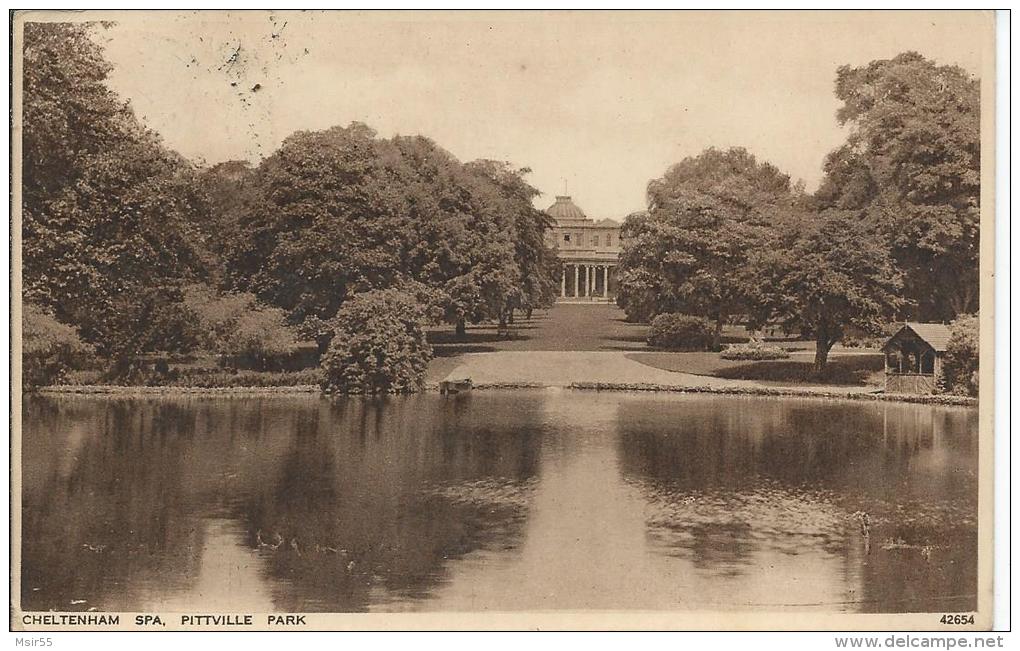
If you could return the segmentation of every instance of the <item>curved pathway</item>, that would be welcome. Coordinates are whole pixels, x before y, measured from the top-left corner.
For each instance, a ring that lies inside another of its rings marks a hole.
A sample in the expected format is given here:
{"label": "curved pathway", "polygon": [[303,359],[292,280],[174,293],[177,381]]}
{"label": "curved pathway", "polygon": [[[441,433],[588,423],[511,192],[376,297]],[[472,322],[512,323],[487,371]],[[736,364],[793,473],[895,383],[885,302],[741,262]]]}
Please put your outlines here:
{"label": "curved pathway", "polygon": [[459,358],[461,362],[444,378],[449,380],[469,378],[477,385],[496,384],[532,384],[544,386],[566,386],[580,382],[615,384],[659,384],[672,386],[707,387],[736,386],[754,388],[764,386],[757,382],[725,379],[661,370],[627,358],[625,352],[553,351],[506,351],[498,352],[466,354]]}
{"label": "curved pathway", "polygon": [[[776,388],[776,383],[721,378],[708,375],[661,369],[628,357],[634,353],[648,350],[644,341],[647,325],[625,323],[622,309],[610,304],[590,305],[559,304],[550,310],[537,313],[532,320],[521,320],[515,325],[514,339],[505,339],[497,337],[493,326],[470,326],[466,340],[455,340],[440,333],[434,342],[438,358],[433,361],[431,377],[433,381],[471,379],[476,386],[497,385],[564,387],[581,383],[612,385],[646,384],[674,388],[740,389],[754,390]],[[874,387],[822,385],[797,385],[797,390],[806,393],[846,394],[872,392]]]}

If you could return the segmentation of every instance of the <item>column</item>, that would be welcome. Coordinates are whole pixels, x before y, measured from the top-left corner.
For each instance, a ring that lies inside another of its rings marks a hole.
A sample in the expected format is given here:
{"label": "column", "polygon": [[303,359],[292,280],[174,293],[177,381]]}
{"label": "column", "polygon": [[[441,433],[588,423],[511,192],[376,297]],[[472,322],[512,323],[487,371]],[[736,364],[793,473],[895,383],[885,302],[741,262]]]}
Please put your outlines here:
{"label": "column", "polygon": [[603,266],[603,298],[608,298],[608,286],[609,266]]}
{"label": "column", "polygon": [[566,297],[566,265],[561,265],[561,298]]}
{"label": "column", "polygon": [[594,274],[594,267],[591,265],[586,265],[586,296],[589,297],[593,296],[592,285],[592,281]]}
{"label": "column", "polygon": [[889,363],[888,365],[888,353],[885,351],[883,351],[884,367],[884,376],[883,374],[884,390],[888,391]]}
{"label": "column", "polygon": [[574,296],[575,298],[579,296],[579,265],[573,265],[574,271]]}

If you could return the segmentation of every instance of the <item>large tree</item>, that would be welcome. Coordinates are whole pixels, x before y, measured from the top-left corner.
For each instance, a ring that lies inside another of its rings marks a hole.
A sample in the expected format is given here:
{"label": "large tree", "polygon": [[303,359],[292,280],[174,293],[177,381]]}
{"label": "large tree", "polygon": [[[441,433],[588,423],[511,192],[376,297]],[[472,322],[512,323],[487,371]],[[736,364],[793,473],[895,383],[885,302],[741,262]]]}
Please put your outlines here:
{"label": "large tree", "polygon": [[[22,229],[24,294],[27,299],[49,308],[62,321],[79,327],[82,336],[104,354],[128,355],[145,350],[170,349],[186,345],[186,338],[176,328],[179,324],[174,288],[203,268],[192,225],[208,208],[195,180],[193,167],[180,156],[166,149],[155,134],[143,126],[105,83],[110,70],[88,24],[58,23],[26,23],[24,52]],[[143,323],[146,333],[136,332]]]}
{"label": "large tree", "polygon": [[254,198],[258,195],[255,191],[255,171],[247,160],[231,160],[215,164],[198,172],[199,189],[208,197],[209,209],[205,219],[194,224],[201,241],[204,262],[210,273],[210,279],[213,284],[226,288],[230,286],[230,273],[225,263],[235,243],[247,236],[241,225],[243,218],[251,211]]}
{"label": "large tree", "polygon": [[832,209],[819,214],[805,213],[788,217],[773,231],[773,237],[763,242],[749,255],[749,263],[743,270],[748,288],[755,288],[749,297],[752,327],[778,321],[789,331],[812,337],[816,341],[815,368],[820,373],[825,367],[829,351],[850,327],[869,332],[878,333],[900,305],[901,276],[895,266],[881,235],[856,212]]}
{"label": "large tree", "polygon": [[238,223],[248,236],[237,239],[227,257],[233,284],[287,310],[293,323],[327,323],[348,298],[361,292],[416,283],[433,291],[417,293],[430,298],[450,322],[459,324],[502,315],[519,280],[514,247],[515,222],[512,203],[494,179],[464,165],[432,141],[422,136],[381,139],[366,125],[356,123],[319,132],[300,132],[286,139],[281,148],[261,164],[251,180],[254,197]]}
{"label": "large tree", "polygon": [[550,217],[533,206],[533,199],[541,193],[524,179],[530,170],[526,168],[516,170],[503,161],[479,160],[466,165],[470,171],[479,175],[496,189],[497,199],[496,211],[500,220],[510,219],[514,246],[514,261],[516,266],[513,287],[504,306],[504,318],[512,318],[514,309],[521,309],[530,314],[534,309],[551,307],[556,298],[559,267],[556,250],[547,242],[547,234],[553,225]]}
{"label": "large tree", "polygon": [[[279,149],[261,163],[255,173],[251,203],[238,225],[247,235],[233,242],[227,255],[230,274],[235,288],[252,291],[261,299],[285,309],[296,324],[310,317],[330,319],[348,294],[358,287],[368,289],[394,283],[409,226],[400,209],[401,200],[389,178],[394,173],[386,169],[381,143],[365,125],[355,124],[348,128],[337,127],[321,132],[298,132],[288,137]],[[399,163],[399,157],[391,152],[389,158]]]}
{"label": "large tree", "polygon": [[716,346],[723,326],[731,316],[746,312],[748,291],[743,273],[749,251],[760,244],[777,216],[794,203],[796,195],[788,177],[769,163],[761,162],[741,147],[724,151],[709,149],[696,157],[687,158],[669,169],[664,176],[651,182],[648,187],[648,212],[627,219],[624,226],[619,303],[633,320],[646,320],[660,312],[681,312],[709,317],[716,322]]}
{"label": "large tree", "polygon": [[980,98],[978,80],[957,66],[940,66],[912,51],[887,60],[878,60],[861,67],[842,66],[837,72],[836,95],[843,103],[836,116],[841,124],[851,127],[847,143],[829,155],[825,165],[826,177],[816,194],[820,207],[859,210],[881,229],[905,278],[905,295],[912,301],[915,317],[943,320],[976,309],[978,296],[978,234],[980,211]]}

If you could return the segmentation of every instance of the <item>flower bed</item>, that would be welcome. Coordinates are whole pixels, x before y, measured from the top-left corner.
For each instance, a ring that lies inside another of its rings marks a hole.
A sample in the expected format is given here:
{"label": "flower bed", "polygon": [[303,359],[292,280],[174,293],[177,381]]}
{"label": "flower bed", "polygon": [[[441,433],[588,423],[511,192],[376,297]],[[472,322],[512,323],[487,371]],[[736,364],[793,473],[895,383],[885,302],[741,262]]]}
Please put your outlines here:
{"label": "flower bed", "polygon": [[720,357],[727,360],[746,361],[762,361],[786,359],[790,357],[789,353],[784,349],[780,347],[766,344],[759,340],[753,340],[746,344],[738,344],[729,346],[720,353]]}

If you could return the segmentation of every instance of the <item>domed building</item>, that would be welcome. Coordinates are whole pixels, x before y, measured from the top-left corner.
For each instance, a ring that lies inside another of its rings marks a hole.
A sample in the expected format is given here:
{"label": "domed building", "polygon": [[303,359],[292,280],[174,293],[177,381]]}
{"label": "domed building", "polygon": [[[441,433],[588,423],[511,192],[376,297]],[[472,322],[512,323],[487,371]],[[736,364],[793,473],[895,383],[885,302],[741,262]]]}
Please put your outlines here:
{"label": "domed building", "polygon": [[604,219],[596,222],[585,215],[582,209],[573,203],[570,196],[557,196],[554,204],[545,211],[555,222],[549,233],[550,244],[556,246],[562,267],[561,289],[560,294],[561,301],[611,301],[615,296],[616,283],[614,273],[620,255],[620,224],[610,219]]}

